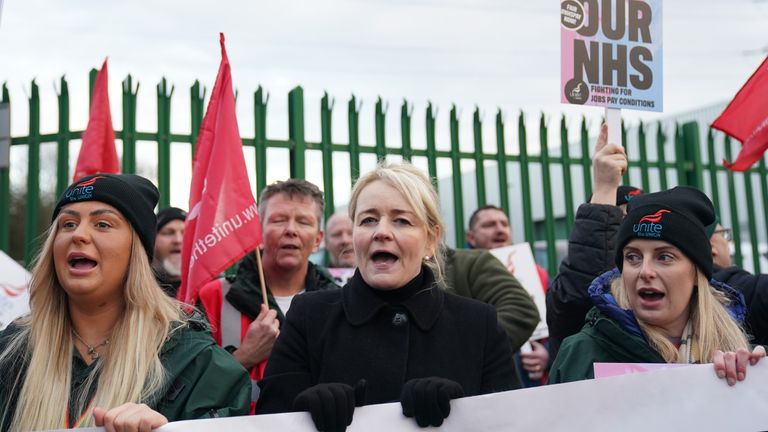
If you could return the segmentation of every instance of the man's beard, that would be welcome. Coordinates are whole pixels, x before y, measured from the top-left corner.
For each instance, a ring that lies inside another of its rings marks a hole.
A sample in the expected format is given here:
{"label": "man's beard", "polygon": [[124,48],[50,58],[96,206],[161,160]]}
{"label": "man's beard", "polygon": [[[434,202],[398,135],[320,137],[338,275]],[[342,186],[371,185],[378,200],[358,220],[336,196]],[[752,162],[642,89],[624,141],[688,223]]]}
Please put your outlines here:
{"label": "man's beard", "polygon": [[181,274],[181,265],[180,260],[176,260],[170,257],[166,257],[162,262],[162,268],[167,274],[172,277],[179,278]]}

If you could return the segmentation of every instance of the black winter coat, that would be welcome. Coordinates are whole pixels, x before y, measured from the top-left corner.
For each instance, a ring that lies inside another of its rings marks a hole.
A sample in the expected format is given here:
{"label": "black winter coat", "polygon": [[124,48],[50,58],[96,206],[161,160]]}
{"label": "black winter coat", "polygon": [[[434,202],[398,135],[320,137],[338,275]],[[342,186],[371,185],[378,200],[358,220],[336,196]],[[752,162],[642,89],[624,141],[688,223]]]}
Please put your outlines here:
{"label": "black winter coat", "polygon": [[[515,380],[511,349],[505,332],[498,324],[495,311],[491,306],[447,293],[434,284],[432,273],[424,266],[421,275],[402,288],[388,293],[395,296],[387,299],[366,284],[358,271],[343,289],[308,293],[295,297],[267,365],[264,379],[260,382],[261,392],[257,414],[293,411],[293,402],[298,393],[318,383],[339,382],[354,386],[361,378],[367,381],[364,405],[398,401],[404,383],[413,378],[436,376],[459,382],[467,396],[510,390]],[[399,294],[414,293],[407,298],[395,299]]]}
{"label": "black winter coat", "polygon": [[550,358],[554,359],[561,343],[565,338],[579,332],[584,324],[586,315],[593,305],[587,290],[593,280],[605,272],[615,267],[615,241],[623,216],[620,207],[608,205],[584,203],[578,208],[568,243],[568,254],[560,264],[559,272],[548,291],[546,298],[547,316],[550,338]]}
{"label": "black winter coat", "polygon": [[762,345],[768,345],[768,275],[764,274],[754,275],[736,266],[724,268],[714,267],[713,278],[717,280],[725,283],[741,291],[746,299],[747,311],[745,323],[745,329],[747,333],[753,336],[751,343]]}

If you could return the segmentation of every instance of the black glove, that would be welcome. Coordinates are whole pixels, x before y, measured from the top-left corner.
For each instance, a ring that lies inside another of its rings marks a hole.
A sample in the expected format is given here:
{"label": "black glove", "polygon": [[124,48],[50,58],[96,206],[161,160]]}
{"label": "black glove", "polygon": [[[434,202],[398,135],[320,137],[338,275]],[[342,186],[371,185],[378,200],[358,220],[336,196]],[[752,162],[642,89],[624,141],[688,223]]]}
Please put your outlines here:
{"label": "black glove", "polygon": [[306,389],[296,396],[294,403],[294,409],[298,411],[308,411],[311,415],[316,428],[321,432],[343,432],[352,422],[355,406],[361,406],[364,402],[365,386],[366,380],[359,380],[354,389],[345,383],[321,383]]}
{"label": "black glove", "polygon": [[401,394],[401,403],[405,417],[414,417],[419,427],[436,426],[442,425],[444,419],[450,415],[450,400],[465,396],[461,384],[448,379],[437,377],[411,379],[404,384]]}

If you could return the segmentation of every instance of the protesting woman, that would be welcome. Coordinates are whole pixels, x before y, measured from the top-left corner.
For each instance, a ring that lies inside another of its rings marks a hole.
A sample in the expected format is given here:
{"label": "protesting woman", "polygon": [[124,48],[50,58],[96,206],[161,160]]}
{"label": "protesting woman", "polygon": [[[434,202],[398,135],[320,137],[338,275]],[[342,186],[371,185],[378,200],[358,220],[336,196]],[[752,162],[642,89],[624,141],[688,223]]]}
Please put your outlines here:
{"label": "protesting woman", "polygon": [[748,341],[740,325],[745,313],[743,297],[735,289],[711,279],[713,264],[710,244],[704,228],[716,219],[711,201],[699,190],[687,187],[677,187],[670,190],[638,196],[629,202],[628,213],[619,230],[616,246],[616,268],[598,277],[588,290],[595,307],[588,314],[584,328],[577,334],[565,339],[551,369],[550,382],[563,382],[594,378],[593,362],[670,363],[714,363],[716,374],[731,385],[746,378],[747,364],[755,365],[766,353],[762,345],[750,352]]}
{"label": "protesting woman", "polygon": [[53,211],[52,223],[33,270],[30,285],[30,313],[14,322],[0,334],[0,429],[17,431],[72,428],[88,425],[104,426],[108,431],[148,431],[170,421],[215,416],[242,415],[248,412],[250,382],[246,371],[214,343],[204,323],[185,314],[177,302],[167,297],[156,283],[150,266],[156,227],[154,208],[158,200],[158,190],[148,179],[133,175],[98,174],[82,178],[67,188]]}
{"label": "protesting woman", "polygon": [[350,424],[355,406],[400,401],[405,416],[414,417],[419,426],[439,426],[450,412],[450,399],[511,389],[515,380],[510,347],[505,333],[498,324],[495,311],[491,306],[449,294],[440,288],[442,277],[442,225],[436,193],[427,176],[409,164],[381,165],[358,180],[353,189],[349,206],[350,216],[353,220],[353,242],[358,270],[343,289],[305,294],[295,298],[265,372],[257,413],[309,411],[319,431],[342,431]]}

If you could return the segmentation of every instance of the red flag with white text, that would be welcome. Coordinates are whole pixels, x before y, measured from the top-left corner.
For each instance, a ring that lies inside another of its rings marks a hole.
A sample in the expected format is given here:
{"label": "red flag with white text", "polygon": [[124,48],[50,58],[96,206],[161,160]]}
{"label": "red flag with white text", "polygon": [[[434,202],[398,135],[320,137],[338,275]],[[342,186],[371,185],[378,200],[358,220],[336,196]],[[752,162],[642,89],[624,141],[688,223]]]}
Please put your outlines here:
{"label": "red flag with white text", "polygon": [[108,92],[108,78],[107,59],[105,59],[102,68],[98,73],[94,85],[91,101],[90,115],[88,125],[82,136],[82,142],[73,177],[73,181],[85,176],[97,173],[119,173],[120,169],[115,146],[115,134],[112,122],[110,108]]}
{"label": "red flag with white text", "polygon": [[733,171],[747,171],[755,162],[759,161],[768,147],[768,57],[767,57],[740,90],[722,114],[712,123],[711,127],[720,130],[742,142],[742,148],[734,163],[723,161],[724,166]]}
{"label": "red flag with white text", "polygon": [[193,164],[188,216],[186,222],[182,251],[182,283],[177,295],[178,299],[192,305],[196,303],[199,291],[204,285],[261,243],[261,228],[256,204],[247,173],[236,116],[230,66],[222,33],[220,37],[222,59],[216,80],[198,138]]}

